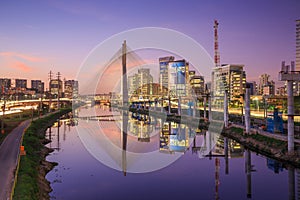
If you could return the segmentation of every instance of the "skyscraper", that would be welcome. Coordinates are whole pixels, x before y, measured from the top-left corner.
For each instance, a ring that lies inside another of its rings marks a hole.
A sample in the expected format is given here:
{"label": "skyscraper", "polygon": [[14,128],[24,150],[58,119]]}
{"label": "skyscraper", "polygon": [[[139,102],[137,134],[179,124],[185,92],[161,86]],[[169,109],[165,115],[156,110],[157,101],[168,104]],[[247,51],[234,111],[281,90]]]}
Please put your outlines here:
{"label": "skyscraper", "polygon": [[128,90],[130,95],[135,95],[133,94],[147,96],[152,95],[152,88],[153,78],[151,74],[150,73],[150,69],[148,68],[140,68],[142,69],[138,69],[138,73],[128,76]]}
{"label": "skyscraper", "polygon": [[203,76],[195,75],[191,77],[190,76],[190,80],[189,82],[191,86],[191,90],[192,90],[190,94],[193,95],[195,95],[199,97],[204,94],[205,87],[204,78]]}
{"label": "skyscraper", "polygon": [[142,69],[138,69],[137,80],[136,80],[139,87],[141,91],[141,94],[147,95],[151,95],[152,93],[152,88],[151,86],[153,82],[153,78],[151,74],[150,73],[150,69],[148,68],[140,68]]}
{"label": "skyscraper", "polygon": [[189,82],[188,78],[189,68],[189,63],[184,60],[185,59],[182,60],[172,61],[168,63],[168,95],[180,96],[187,96],[188,94],[188,90]]}
{"label": "skyscraper", "polygon": [[240,95],[244,94],[246,85],[246,74],[244,70],[243,71],[244,65],[223,64],[221,67],[216,67],[213,69],[212,84],[211,89],[213,93],[214,99],[217,103],[218,101],[223,102],[223,99],[225,90],[229,91],[228,92],[228,95],[229,101],[239,100],[240,99]]}
{"label": "skyscraper", "polygon": [[57,98],[57,96],[59,92],[59,96],[62,97],[62,81],[57,79],[51,79],[49,84],[50,92],[51,95],[55,95]]}
{"label": "skyscraper", "polygon": [[10,89],[11,85],[11,79],[5,78],[1,78],[0,80],[0,84],[1,94],[4,93],[9,89]]}
{"label": "skyscraper", "polygon": [[267,74],[263,74],[259,76],[259,81],[258,90],[258,94],[261,95],[263,94],[264,87],[268,85],[269,83],[269,81],[270,75]]}
{"label": "skyscraper", "polygon": [[251,81],[246,83],[249,85],[250,89],[250,95],[256,95],[257,93],[257,86],[255,81]]}
{"label": "skyscraper", "polygon": [[26,89],[27,87],[27,80],[25,79],[16,79],[15,81],[15,85],[17,89]]}
{"label": "skyscraper", "polygon": [[66,98],[70,98],[71,99],[75,97],[75,99],[78,95],[78,81],[72,80],[66,80],[64,84],[64,93]]}
{"label": "skyscraper", "polygon": [[44,92],[44,82],[43,82],[40,80],[31,80],[31,88],[35,90],[36,92],[41,94],[42,93]]}
{"label": "skyscraper", "polygon": [[159,58],[159,70],[160,68],[159,75],[159,83],[161,88],[160,88],[162,96],[163,95],[167,95],[167,91],[164,91],[164,88],[169,88],[168,73],[168,66],[169,62],[174,61],[174,56],[168,56],[170,57],[165,57]]}

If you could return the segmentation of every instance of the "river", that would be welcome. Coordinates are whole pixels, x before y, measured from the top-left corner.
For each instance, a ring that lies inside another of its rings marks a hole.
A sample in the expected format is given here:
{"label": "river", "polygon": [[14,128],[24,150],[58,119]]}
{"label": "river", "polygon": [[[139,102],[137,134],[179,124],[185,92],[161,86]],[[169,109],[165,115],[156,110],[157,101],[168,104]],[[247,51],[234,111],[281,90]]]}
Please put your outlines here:
{"label": "river", "polygon": [[[53,190],[50,194],[51,199],[147,199],[263,199],[296,199],[300,193],[300,171],[268,158],[250,151],[234,141],[221,137],[216,137],[210,133],[191,128],[183,124],[178,124],[155,119],[147,122],[133,118],[129,114],[127,127],[123,126],[121,117],[117,111],[109,111],[108,107],[96,107],[90,108],[81,108],[75,111],[76,118],[70,119],[62,119],[46,131],[46,137],[53,141],[46,146],[55,149],[46,159],[59,164],[45,176],[50,182]],[[124,127],[127,131],[126,138],[123,132]],[[87,116],[94,116],[92,119]]]}

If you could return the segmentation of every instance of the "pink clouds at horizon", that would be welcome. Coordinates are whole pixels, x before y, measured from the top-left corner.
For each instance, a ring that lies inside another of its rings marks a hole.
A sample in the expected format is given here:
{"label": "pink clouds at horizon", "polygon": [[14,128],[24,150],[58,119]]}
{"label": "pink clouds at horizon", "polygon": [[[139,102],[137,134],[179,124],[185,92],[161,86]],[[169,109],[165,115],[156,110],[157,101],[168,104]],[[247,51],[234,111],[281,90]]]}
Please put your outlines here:
{"label": "pink clouds at horizon", "polygon": [[20,70],[24,72],[27,72],[32,71],[32,67],[29,66],[22,62],[16,61],[17,62],[12,63],[9,65],[7,66],[10,68],[12,68]]}
{"label": "pink clouds at horizon", "polygon": [[44,58],[37,57],[25,54],[14,52],[0,52],[0,56],[1,56],[7,59],[13,59],[20,58],[26,61],[33,62],[43,62],[47,60]]}

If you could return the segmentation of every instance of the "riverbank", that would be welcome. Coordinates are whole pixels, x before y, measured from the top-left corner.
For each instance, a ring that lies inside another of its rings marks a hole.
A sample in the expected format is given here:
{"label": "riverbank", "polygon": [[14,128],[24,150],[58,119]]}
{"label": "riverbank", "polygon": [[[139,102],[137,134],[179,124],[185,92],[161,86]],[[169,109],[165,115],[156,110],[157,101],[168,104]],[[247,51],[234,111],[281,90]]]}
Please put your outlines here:
{"label": "riverbank", "polygon": [[46,180],[45,175],[58,163],[50,163],[45,160],[46,156],[53,150],[43,146],[49,142],[45,137],[45,133],[46,129],[52,125],[59,117],[71,111],[71,108],[67,108],[59,111],[50,115],[32,122],[24,134],[23,143],[26,152],[26,156],[21,156],[19,165],[19,169],[16,173],[18,174],[16,184],[14,191],[13,199],[23,200],[46,199],[50,198],[48,193],[52,191],[51,190],[50,183]]}
{"label": "riverbank", "polygon": [[256,152],[262,155],[275,159],[279,161],[298,168],[300,167],[300,157],[298,152],[296,151],[293,153],[289,153],[287,150],[287,141],[283,141],[278,139],[273,138],[262,135],[257,132],[253,131],[252,130],[250,134],[245,134],[245,132],[243,128],[235,127],[231,126],[223,131],[222,134],[224,136],[233,139],[252,151]]}

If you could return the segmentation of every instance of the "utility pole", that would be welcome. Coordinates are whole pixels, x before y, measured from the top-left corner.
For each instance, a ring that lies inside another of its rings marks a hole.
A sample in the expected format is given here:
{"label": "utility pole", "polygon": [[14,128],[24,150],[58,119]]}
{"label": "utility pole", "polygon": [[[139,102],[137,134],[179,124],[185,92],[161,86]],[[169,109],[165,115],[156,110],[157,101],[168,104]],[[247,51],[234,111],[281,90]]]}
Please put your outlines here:
{"label": "utility pole", "polygon": [[52,97],[51,90],[51,84],[52,76],[53,74],[51,70],[50,69],[49,76],[49,110],[47,111],[51,112]]}
{"label": "utility pole", "polygon": [[59,71],[56,76],[57,76],[58,87],[57,102],[57,108],[59,111],[60,107],[60,88],[61,90],[60,85],[60,79],[61,75]]}

